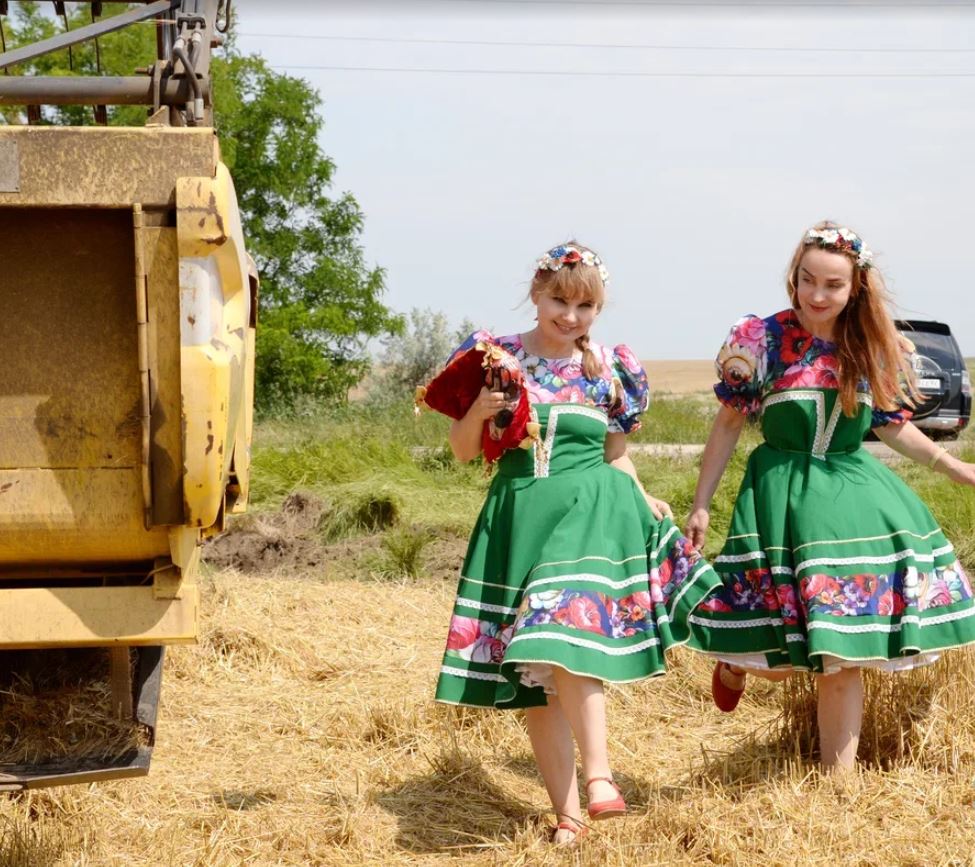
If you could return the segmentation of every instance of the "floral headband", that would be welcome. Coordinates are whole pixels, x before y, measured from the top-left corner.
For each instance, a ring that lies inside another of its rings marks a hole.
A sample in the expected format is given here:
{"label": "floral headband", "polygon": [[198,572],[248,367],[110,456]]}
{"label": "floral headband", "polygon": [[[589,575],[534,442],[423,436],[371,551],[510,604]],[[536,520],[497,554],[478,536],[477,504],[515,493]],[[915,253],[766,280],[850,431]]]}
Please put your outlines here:
{"label": "floral headband", "polygon": [[580,263],[597,268],[604,286],[608,286],[609,280],[608,271],[598,256],[590,250],[581,249],[573,245],[560,245],[550,250],[536,261],[536,270],[545,270],[558,271],[565,265]]}
{"label": "floral headband", "polygon": [[861,238],[846,227],[837,229],[809,229],[804,238],[804,244],[809,245],[817,243],[820,248],[829,248],[855,254],[857,265],[861,268],[866,269],[872,267],[873,253],[864,244]]}

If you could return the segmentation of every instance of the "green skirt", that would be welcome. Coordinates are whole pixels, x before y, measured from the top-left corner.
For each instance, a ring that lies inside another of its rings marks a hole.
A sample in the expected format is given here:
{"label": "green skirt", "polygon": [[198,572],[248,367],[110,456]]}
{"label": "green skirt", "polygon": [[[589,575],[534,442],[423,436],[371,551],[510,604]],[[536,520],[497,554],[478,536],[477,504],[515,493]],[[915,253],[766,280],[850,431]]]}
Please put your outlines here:
{"label": "green skirt", "polygon": [[852,664],[899,670],[935,660],[941,650],[975,642],[975,606],[972,589],[952,547],[927,507],[901,479],[861,447],[872,416],[866,395],[855,419],[841,414],[835,389],[803,389],[777,393],[766,400],[762,423],[766,440],[750,456],[735,506],[726,544],[713,565],[723,581],[691,617],[691,647],[752,668],[789,668],[827,672]]}
{"label": "green skirt", "polygon": [[599,410],[575,404],[538,404],[543,444],[526,451],[512,450],[502,458],[471,537],[460,580],[436,694],[438,701],[473,706],[522,707],[546,704],[545,669],[550,666],[612,682],[633,681],[663,673],[665,649],[688,640],[688,615],[720,580],[669,519],[655,520],[633,478],[603,461],[608,417]]}

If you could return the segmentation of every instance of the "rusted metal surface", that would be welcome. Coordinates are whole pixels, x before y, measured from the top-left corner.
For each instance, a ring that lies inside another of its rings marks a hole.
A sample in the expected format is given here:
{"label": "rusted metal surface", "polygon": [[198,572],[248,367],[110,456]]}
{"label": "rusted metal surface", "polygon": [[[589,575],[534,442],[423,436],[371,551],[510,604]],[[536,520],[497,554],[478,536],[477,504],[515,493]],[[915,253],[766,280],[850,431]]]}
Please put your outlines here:
{"label": "rusted metal surface", "polygon": [[[235,193],[212,130],[184,125],[212,121],[209,87],[209,53],[218,9],[218,0],[172,0],[125,14],[140,18],[173,7],[157,25],[159,56],[143,79],[0,78],[0,102],[27,104],[29,123],[41,121],[41,106],[50,102],[96,104],[96,118],[106,119],[104,104],[136,101],[154,106],[149,128],[0,127],[0,515],[0,648],[111,647],[112,689],[118,712],[154,729],[161,675],[161,645],[194,641],[198,623],[198,575],[202,538],[220,528],[229,507],[239,511],[247,500],[252,414],[257,278],[246,255]],[[0,791],[136,776],[147,773],[152,739],[150,745],[109,761],[3,769]],[[3,55],[0,67],[114,28],[118,19]],[[138,655],[134,708],[129,683],[129,655],[135,647]]]}
{"label": "rusted metal surface", "polygon": [[238,438],[242,443],[248,433],[242,409],[253,367],[249,338],[251,291],[249,267],[233,185],[226,167],[219,163],[215,178],[181,178],[177,184],[177,228],[180,263],[181,352],[182,356],[184,515],[188,524],[206,528],[225,516],[224,504],[231,463]]}
{"label": "rusted metal surface", "polygon": [[133,208],[133,238],[135,282],[134,288],[136,315],[137,350],[140,392],[140,466],[142,482],[144,525],[147,530],[152,524],[152,499],[150,461],[151,424],[150,409],[149,331],[147,285],[148,279],[145,262],[144,249],[145,240],[144,235],[145,221],[141,203],[134,203]]}
{"label": "rusted metal surface", "polygon": [[0,192],[0,207],[60,207],[123,208],[130,212],[134,202],[140,202],[145,210],[175,207],[175,178],[180,177],[212,177],[215,170],[215,137],[212,129],[168,128],[104,128],[0,127],[0,147],[15,147],[20,179],[19,192]]}
{"label": "rusted metal surface", "polygon": [[193,642],[196,636],[199,599],[196,585],[186,582],[178,599],[156,599],[151,587],[65,587],[0,589],[0,645],[5,649],[28,649],[50,647],[93,647],[117,645],[133,646]]}
{"label": "rusted metal surface", "polygon": [[108,648],[109,658],[109,676],[112,706],[114,715],[121,720],[131,719],[133,715],[133,696],[131,676],[131,652],[129,646],[114,646]]}
{"label": "rusted metal surface", "polygon": [[18,210],[0,209],[0,261],[4,262],[0,332],[0,469],[45,468],[53,470],[91,468],[119,470],[140,465],[140,400],[135,305],[131,279],[134,268],[131,216],[127,212],[41,209]]}
{"label": "rusted metal surface", "polygon": [[155,527],[147,531],[143,526],[141,476],[137,468],[110,469],[106,468],[25,468],[0,470],[0,573],[7,567],[40,567],[76,566],[84,564],[109,566],[147,560],[170,553],[169,534],[167,527]]}
{"label": "rusted metal surface", "polygon": [[150,458],[153,524],[179,525],[183,520],[182,431],[181,427],[179,294],[178,289],[179,274],[176,229],[164,227],[147,227],[143,230],[144,238],[143,250],[147,279],[149,327],[149,349],[151,421]]}
{"label": "rusted metal surface", "polygon": [[0,192],[20,192],[20,177],[19,152],[15,143],[10,141],[0,141]]}

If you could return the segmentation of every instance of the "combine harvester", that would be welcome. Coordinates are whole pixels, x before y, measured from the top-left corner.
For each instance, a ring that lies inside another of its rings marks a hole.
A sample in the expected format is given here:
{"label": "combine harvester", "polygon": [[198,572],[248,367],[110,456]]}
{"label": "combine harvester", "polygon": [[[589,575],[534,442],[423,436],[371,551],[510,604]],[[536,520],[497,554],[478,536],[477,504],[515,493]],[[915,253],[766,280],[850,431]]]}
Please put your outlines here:
{"label": "combine harvester", "polygon": [[[236,196],[213,130],[209,59],[227,23],[230,0],[158,0],[100,19],[102,3],[91,3],[93,24],[0,55],[0,105],[24,106],[29,124],[0,126],[0,656],[4,667],[62,665],[67,648],[106,648],[114,711],[144,734],[140,745],[103,760],[62,760],[0,767],[0,791],[143,775],[148,773],[160,691],[164,645],[196,640],[199,611],[197,577],[202,539],[222,529],[226,515],[243,511],[247,504],[252,415],[257,276],[244,245]],[[17,66],[56,50],[155,18],[157,56],[144,74],[128,77],[16,76]],[[39,126],[42,105],[92,105],[96,126]],[[107,127],[106,105],[147,105],[145,127]],[[0,0],[0,23],[10,7]]]}

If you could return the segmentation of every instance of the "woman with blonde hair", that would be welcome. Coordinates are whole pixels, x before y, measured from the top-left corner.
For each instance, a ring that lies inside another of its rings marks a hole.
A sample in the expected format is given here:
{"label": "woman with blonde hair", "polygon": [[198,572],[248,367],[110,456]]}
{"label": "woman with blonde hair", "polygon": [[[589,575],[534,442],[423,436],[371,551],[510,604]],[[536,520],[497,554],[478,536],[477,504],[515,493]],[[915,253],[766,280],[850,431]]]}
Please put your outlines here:
{"label": "woman with blonde hair", "polygon": [[[628,346],[609,348],[590,339],[590,332],[604,304],[608,275],[598,255],[579,243],[569,242],[547,251],[537,262],[529,296],[537,311],[535,327],[525,333],[496,337],[482,331],[472,334],[453,355],[445,374],[465,362],[471,352],[503,357],[523,379],[535,437],[503,453],[474,530],[462,569],[436,692],[438,701],[476,707],[525,709],[529,738],[558,822],[552,837],[557,844],[575,843],[586,833],[576,776],[575,746],[581,755],[589,820],[623,815],[627,806],[613,778],[608,755],[604,681],[625,683],[664,673],[666,648],[686,640],[689,611],[719,582],[717,576],[672,523],[669,505],[645,493],[627,452],[626,437],[637,429],[648,401],[647,375]],[[504,424],[506,430],[524,404],[510,411],[512,394],[484,386],[472,404],[455,414],[449,441],[456,458],[466,461],[487,453],[485,426]]]}
{"label": "woman with blonde hair", "polygon": [[803,234],[786,273],[791,308],[767,317],[746,316],[733,327],[717,358],[719,409],[702,460],[695,498],[686,533],[696,546],[702,547],[709,522],[709,505],[748,416],[760,416],[764,442],[752,452],[737,498],[727,541],[713,565],[724,583],[691,615],[691,646],[717,656],[711,691],[720,710],[733,711],[744,689],[746,672],[779,681],[798,669],[817,673],[820,756],[825,769],[848,769],[854,766],[863,712],[862,667],[899,671],[936,661],[942,651],[975,641],[975,605],[971,586],[950,544],[928,509],[901,479],[861,447],[870,428],[893,450],[961,484],[975,485],[975,466],[953,457],[912,425],[909,407],[917,397],[909,349],[890,316],[886,289],[869,250],[855,231],[824,221]]}

